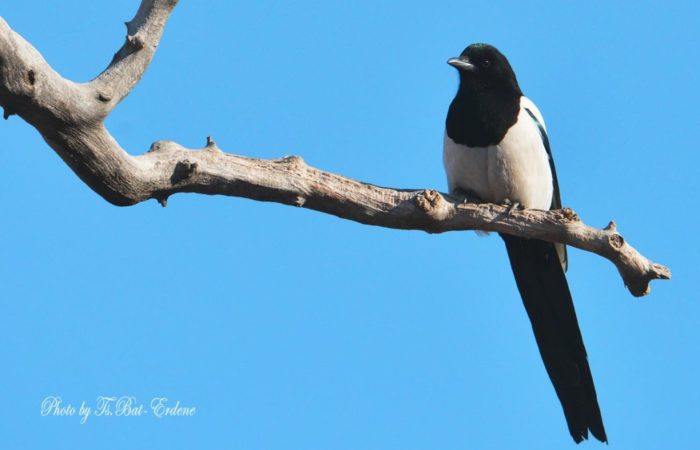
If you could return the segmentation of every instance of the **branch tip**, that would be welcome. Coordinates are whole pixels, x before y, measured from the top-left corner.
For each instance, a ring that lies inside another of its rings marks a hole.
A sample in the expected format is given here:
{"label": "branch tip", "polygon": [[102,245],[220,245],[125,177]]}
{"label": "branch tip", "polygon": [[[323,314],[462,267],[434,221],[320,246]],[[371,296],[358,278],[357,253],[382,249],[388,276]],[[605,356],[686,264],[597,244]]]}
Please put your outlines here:
{"label": "branch tip", "polygon": [[206,141],[206,149],[215,150],[220,151],[217,144],[213,138],[211,137],[213,136],[207,136]]}
{"label": "branch tip", "polygon": [[615,222],[611,220],[608,225],[603,229],[606,231],[610,231],[615,232],[617,228],[617,226]]}
{"label": "branch tip", "polygon": [[671,272],[669,268],[660,264],[656,263],[652,263],[652,267],[657,279],[671,280]]}

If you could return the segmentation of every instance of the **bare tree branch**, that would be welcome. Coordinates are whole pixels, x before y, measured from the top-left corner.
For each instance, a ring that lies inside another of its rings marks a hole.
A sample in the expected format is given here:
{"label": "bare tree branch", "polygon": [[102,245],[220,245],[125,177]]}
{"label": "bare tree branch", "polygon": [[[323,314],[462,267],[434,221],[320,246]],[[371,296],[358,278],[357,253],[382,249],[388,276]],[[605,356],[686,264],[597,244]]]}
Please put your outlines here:
{"label": "bare tree branch", "polygon": [[204,149],[192,150],[170,141],[156,141],[147,152],[139,156],[130,156],[106,130],[103,123],[108,114],[138,83],[153,57],[169,15],[177,4],[177,0],[143,0],[134,19],[127,23],[127,39],[107,69],[91,82],[80,85],[65,79],[51,68],[37,50],[16,33],[0,17],[0,105],[4,108],[5,118],[17,114],[37,129],[46,141],[87,185],[112,204],[126,206],[154,198],[165,206],[169,195],[182,192],[235,196],[308,208],[365,224],[391,228],[420,230],[435,233],[457,230],[478,230],[498,232],[562,243],[598,254],[615,264],[625,284],[634,296],[647,295],[651,279],[670,279],[670,270],[645,258],[624,240],[612,222],[602,231],[585,225],[572,210],[540,211],[510,211],[503,206],[491,204],[462,204],[458,200],[431,190],[410,190],[379,187],[309,167],[298,157],[288,157],[276,160],[263,160],[223,153],[209,137]]}
{"label": "bare tree branch", "polygon": [[121,100],[127,96],[140,80],[150,63],[161,38],[166,23],[178,0],[144,0],[141,4],[134,18],[126,23],[127,35],[124,45],[117,52],[108,68],[90,83],[102,101],[108,104],[110,112]]}

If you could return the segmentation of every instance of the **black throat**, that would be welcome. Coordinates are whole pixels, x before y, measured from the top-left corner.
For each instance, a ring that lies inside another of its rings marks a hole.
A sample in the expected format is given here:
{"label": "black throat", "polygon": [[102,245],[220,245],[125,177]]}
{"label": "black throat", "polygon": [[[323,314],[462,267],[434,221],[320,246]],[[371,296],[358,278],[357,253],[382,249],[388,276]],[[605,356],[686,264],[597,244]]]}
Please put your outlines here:
{"label": "black throat", "polygon": [[474,85],[462,81],[458,92],[450,106],[446,121],[446,131],[448,136],[457,143],[473,147],[482,147],[499,144],[507,132],[517,121],[520,109],[520,100],[522,93],[517,85],[504,89]]}

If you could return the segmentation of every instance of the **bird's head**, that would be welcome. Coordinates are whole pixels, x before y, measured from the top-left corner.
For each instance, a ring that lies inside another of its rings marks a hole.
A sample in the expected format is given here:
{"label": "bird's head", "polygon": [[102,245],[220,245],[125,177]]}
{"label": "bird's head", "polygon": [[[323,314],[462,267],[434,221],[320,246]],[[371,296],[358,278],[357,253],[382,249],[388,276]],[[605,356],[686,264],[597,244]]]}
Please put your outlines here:
{"label": "bird's head", "polygon": [[459,57],[449,59],[447,62],[458,70],[460,77],[460,89],[494,90],[513,90],[520,94],[520,89],[514,71],[505,56],[497,49],[491,45],[478,43],[467,46]]}

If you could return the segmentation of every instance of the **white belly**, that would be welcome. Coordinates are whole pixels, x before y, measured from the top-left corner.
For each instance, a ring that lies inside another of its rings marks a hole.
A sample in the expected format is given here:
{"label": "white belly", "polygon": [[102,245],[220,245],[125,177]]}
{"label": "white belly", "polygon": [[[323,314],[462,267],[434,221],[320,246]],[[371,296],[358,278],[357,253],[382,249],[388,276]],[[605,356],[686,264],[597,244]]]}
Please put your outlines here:
{"label": "white belly", "polygon": [[553,192],[553,181],[548,156],[537,125],[522,107],[517,122],[510,128],[500,144],[487,147],[469,147],[456,143],[445,134],[443,157],[450,193],[458,189],[476,194],[483,202],[502,203],[507,199],[519,203],[526,208],[546,210],[550,209]]}

